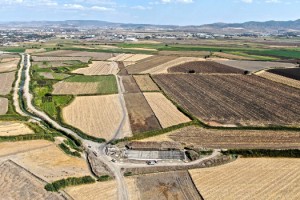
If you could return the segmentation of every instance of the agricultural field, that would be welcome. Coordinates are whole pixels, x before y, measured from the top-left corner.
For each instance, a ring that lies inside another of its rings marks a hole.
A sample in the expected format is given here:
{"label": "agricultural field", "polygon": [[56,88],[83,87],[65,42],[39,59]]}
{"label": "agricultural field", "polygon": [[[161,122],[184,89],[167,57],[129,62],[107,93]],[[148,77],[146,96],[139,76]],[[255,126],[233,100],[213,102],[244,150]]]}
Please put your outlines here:
{"label": "agricultural field", "polygon": [[292,79],[294,79],[300,81],[300,68],[289,68],[287,69],[274,69],[268,70],[268,72],[282,76]]}
{"label": "agricultural field", "polygon": [[221,64],[216,62],[208,61],[200,61],[198,62],[190,62],[179,65],[173,67],[168,69],[168,72],[171,73],[192,73],[211,74],[219,74],[217,73],[223,74],[221,73],[230,74],[243,74],[244,72],[245,71],[236,68],[230,67],[226,65]]}
{"label": "agricultural field", "polygon": [[205,56],[209,56],[211,53],[208,51],[168,51],[164,50],[166,51],[160,51],[159,50],[158,55],[169,56],[174,56],[179,57],[177,56],[190,57],[200,57],[204,58]]}
{"label": "agricultural field", "polygon": [[86,75],[102,75],[117,74],[119,70],[118,65],[116,62],[95,61],[94,62],[93,60],[92,64],[89,64],[89,66],[85,68],[81,68],[74,71],[72,72],[74,73]]}
{"label": "agricultural field", "polygon": [[32,66],[38,66],[40,68],[53,68],[62,67],[66,67],[74,65],[82,64],[82,62],[78,61],[50,61],[52,62],[48,61],[44,61],[42,62],[32,62]]}
{"label": "agricultural field", "polygon": [[256,75],[261,77],[264,78],[271,80],[275,82],[281,83],[286,85],[300,89],[300,80],[297,80],[293,79],[283,76],[273,73],[271,73],[267,71],[259,71],[261,72],[257,72]]}
{"label": "agricultural field", "polygon": [[12,89],[12,86],[15,79],[15,72],[11,72],[7,73],[0,73],[0,95],[8,95]]}
{"label": "agricultural field", "polygon": [[84,76],[76,75],[78,76],[71,77],[55,84],[53,86],[53,90],[52,94],[59,95],[74,95],[93,94],[113,94],[118,92],[117,84],[116,80],[114,76]]}
{"label": "agricultural field", "polygon": [[122,61],[127,62],[136,62],[141,61],[148,58],[152,57],[152,55],[140,54],[134,54],[134,55]]}
{"label": "agricultural field", "polygon": [[131,127],[133,134],[135,134],[148,131],[157,130],[161,129],[161,127],[151,108],[142,93],[127,93],[129,94],[124,94],[125,101],[129,116]]}
{"label": "agricultural field", "polygon": [[21,135],[34,134],[34,131],[29,128],[28,126],[23,123],[18,122],[0,121],[0,136],[14,136]]}
{"label": "agricultural field", "polygon": [[46,52],[46,49],[42,48],[38,49],[27,49],[26,48],[25,53],[29,54],[33,54]]}
{"label": "agricultural field", "polygon": [[3,59],[0,63],[0,73],[4,72],[8,72],[12,71],[17,70],[18,65],[19,61],[19,59],[12,58],[15,60],[13,60],[7,61],[7,59]]}
{"label": "agricultural field", "polygon": [[137,83],[132,75],[128,75],[130,76],[123,76],[121,77],[122,83],[124,87],[124,92],[127,93],[140,93],[141,91]]}
{"label": "agricultural field", "polygon": [[220,60],[215,62],[236,68],[243,70],[246,70],[252,72],[259,71],[264,69],[275,68],[284,68],[295,67],[295,64],[289,63],[273,62],[255,61],[246,61],[228,60]]}
{"label": "agricultural field", "polygon": [[205,123],[212,126],[269,126],[273,125],[292,126],[299,126],[300,116],[300,90],[287,86],[253,75],[249,76],[243,75],[206,75],[184,74],[165,74],[163,75],[157,75],[153,76],[155,81],[166,93],[170,97],[186,110]]}
{"label": "agricultural field", "polygon": [[299,168],[300,164],[300,159],[282,158],[241,158],[231,163],[216,167],[190,170],[190,174],[197,188],[200,192],[204,199],[208,200],[223,199],[241,200],[248,199],[255,199],[259,200],[272,199],[293,199],[295,200],[300,198],[299,183],[300,185],[300,172]]}
{"label": "agricultural field", "polygon": [[46,199],[57,200],[61,200],[65,199],[60,195],[61,194],[48,192],[43,188],[47,183],[39,179],[13,162],[11,161],[6,161],[0,164],[0,185],[1,199],[16,199],[33,200]]}
{"label": "agricultural field", "polygon": [[41,72],[37,74],[40,74],[38,75],[45,79],[60,80],[62,80],[66,78],[70,77],[70,75],[61,73],[45,72]]}
{"label": "agricultural field", "polygon": [[[118,95],[107,95],[103,96],[92,96],[76,97],[74,101],[68,106],[63,109],[63,118],[66,123],[71,125],[81,130],[85,133],[92,136],[99,138],[103,138],[107,140],[112,139],[117,132],[119,128],[121,133],[122,137],[127,137],[131,136],[131,133],[129,121],[127,117],[127,113],[123,113],[123,111],[119,99]],[[122,127],[121,125],[122,120],[124,116],[124,114],[126,118],[125,123]]]}
{"label": "agricultural field", "polygon": [[175,59],[166,63],[153,67],[152,68],[141,72],[141,73],[148,74],[146,73],[155,74],[168,73],[168,69],[175,66],[190,62],[199,61],[206,61],[202,58],[190,57],[182,57]]}
{"label": "agricultural field", "polygon": [[234,60],[255,60],[255,59],[250,57],[238,55],[231,54],[222,52],[214,52],[213,55],[214,56],[227,59]]}
{"label": "agricultural field", "polygon": [[154,67],[155,67],[173,60],[177,58],[176,56],[154,56],[150,57],[141,61],[140,62],[133,65],[128,66],[127,69],[128,73],[131,74],[137,74],[142,73],[142,72],[153,68]]}
{"label": "agricultural field", "polygon": [[74,200],[87,200],[100,199],[111,200],[115,200],[118,198],[117,195],[117,185],[115,181],[108,181],[104,182],[98,182],[93,184],[83,185],[73,187],[69,187],[65,189],[65,192],[69,194]]}
{"label": "agricultural field", "polygon": [[80,51],[64,50],[61,50],[57,51],[53,51],[36,54],[38,56],[52,56],[57,57],[61,56],[68,57],[90,57],[94,60],[105,60],[109,59],[113,57],[113,55],[112,53],[94,52]]}
{"label": "agricultural field", "polygon": [[90,57],[56,57],[52,56],[54,57],[49,56],[49,57],[32,56],[32,60],[35,62],[44,62],[44,61],[48,62],[67,61],[80,61],[86,63],[90,60]]}
{"label": "agricultural field", "polygon": [[108,61],[123,62],[124,62],[124,60],[128,59],[133,56],[135,55],[133,54],[119,54],[109,59],[107,59]]}
{"label": "agricultural field", "polygon": [[196,200],[200,200],[202,199],[193,183],[190,176],[188,172],[184,171],[177,172],[171,172],[154,174],[138,176],[127,178],[126,182],[130,189],[129,191],[131,199],[135,200],[142,199],[152,200],[173,199],[192,200],[190,199]]}
{"label": "agricultural field", "polygon": [[165,134],[153,137],[148,138],[142,141],[175,141],[181,143],[181,144],[197,146],[212,149],[277,149],[298,149],[300,145],[300,132],[281,131],[261,130],[227,130],[205,129],[200,127],[194,126],[189,126]]}
{"label": "agricultural field", "polygon": [[174,105],[161,93],[144,93],[144,95],[149,104],[159,121],[163,129],[164,128],[165,128],[173,126],[179,124],[186,123],[190,121],[191,120],[187,117],[177,109],[175,105]]}
{"label": "agricultural field", "polygon": [[158,87],[153,81],[149,75],[135,75],[133,76],[141,91],[144,92],[149,92],[160,91],[160,89]]}
{"label": "agricultural field", "polygon": [[0,97],[0,115],[3,115],[7,113],[8,109],[8,99],[6,98]]}

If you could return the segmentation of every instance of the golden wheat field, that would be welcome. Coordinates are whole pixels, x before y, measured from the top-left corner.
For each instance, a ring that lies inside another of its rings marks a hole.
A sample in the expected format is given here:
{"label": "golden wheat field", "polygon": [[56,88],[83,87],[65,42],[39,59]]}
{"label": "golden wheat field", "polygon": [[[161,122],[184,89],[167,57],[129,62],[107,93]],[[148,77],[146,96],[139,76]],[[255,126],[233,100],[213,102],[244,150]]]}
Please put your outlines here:
{"label": "golden wheat field", "polygon": [[78,70],[73,71],[73,73],[88,75],[102,75],[117,74],[119,70],[118,65],[116,62],[95,61],[94,61],[93,60],[92,64],[89,64],[89,67],[77,69]]}
{"label": "golden wheat field", "polygon": [[133,76],[139,87],[141,91],[145,92],[148,91],[159,91],[159,88],[158,87],[150,77],[149,75],[135,75]]}
{"label": "golden wheat field", "polygon": [[110,61],[117,61],[122,62],[127,59],[133,56],[135,54],[118,54],[118,55],[107,60]]}
{"label": "golden wheat field", "polygon": [[262,71],[255,74],[263,78],[265,78],[271,80],[275,82],[281,83],[286,85],[300,89],[300,81],[298,80],[297,80],[282,76],[272,73],[266,71]]}
{"label": "golden wheat field", "polygon": [[300,182],[300,159],[284,158],[241,158],[231,163],[221,166],[203,169],[198,169],[190,170],[190,173],[194,182],[204,199],[209,200],[246,200],[250,199],[261,200],[287,199],[292,200],[296,200],[300,199],[300,192],[299,188]]}
{"label": "golden wheat field", "polygon": [[23,123],[18,122],[0,121],[0,136],[13,136],[20,135],[33,134],[34,132],[27,126]]}
{"label": "golden wheat field", "polygon": [[[65,122],[77,128],[90,135],[95,137],[104,138],[108,140],[112,138],[118,131],[122,132],[123,137],[131,135],[130,125],[128,120],[127,113],[123,113],[120,101],[118,95],[106,95],[102,96],[88,96],[76,97],[74,101],[68,106],[63,109],[63,117]],[[125,120],[123,126],[120,126],[124,116]]]}
{"label": "golden wheat field", "polygon": [[62,81],[53,85],[53,90],[52,94],[62,95],[67,94],[77,95],[82,94],[94,94],[98,93],[98,83],[96,82],[68,82]]}
{"label": "golden wheat field", "polygon": [[175,105],[173,105],[171,101],[170,101],[161,93],[144,93],[144,95],[153,111],[158,119],[162,127],[165,128],[179,124],[188,122],[191,120],[187,117],[177,109]]}

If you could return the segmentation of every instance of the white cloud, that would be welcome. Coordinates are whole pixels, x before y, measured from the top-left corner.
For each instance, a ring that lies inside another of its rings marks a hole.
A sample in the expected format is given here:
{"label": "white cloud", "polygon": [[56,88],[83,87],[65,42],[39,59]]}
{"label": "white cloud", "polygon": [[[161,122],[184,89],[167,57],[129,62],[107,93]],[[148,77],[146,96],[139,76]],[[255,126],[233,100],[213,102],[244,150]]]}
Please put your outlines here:
{"label": "white cloud", "polygon": [[242,2],[247,3],[253,3],[253,0],[241,0]]}
{"label": "white cloud", "polygon": [[158,1],[148,3],[151,5],[163,4],[178,3],[182,3],[187,4],[194,3],[194,0],[162,0]]}
{"label": "white cloud", "polygon": [[132,9],[141,10],[150,10],[153,8],[151,7],[150,7],[146,6],[148,7],[144,6],[139,5],[131,7]]}

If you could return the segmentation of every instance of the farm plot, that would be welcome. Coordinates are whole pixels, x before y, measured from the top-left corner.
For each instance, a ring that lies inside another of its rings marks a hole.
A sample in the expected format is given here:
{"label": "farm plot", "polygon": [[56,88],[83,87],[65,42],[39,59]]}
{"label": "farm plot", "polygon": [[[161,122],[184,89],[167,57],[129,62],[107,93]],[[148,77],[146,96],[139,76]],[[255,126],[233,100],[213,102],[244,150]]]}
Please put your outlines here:
{"label": "farm plot", "polygon": [[147,58],[136,64],[132,65],[131,65],[127,67],[128,73],[133,74],[138,74],[146,70],[148,70],[160,65],[168,62],[177,58],[176,56],[153,56],[148,58]]}
{"label": "farm plot", "polygon": [[152,55],[140,54],[136,54],[126,59],[124,59],[124,62],[136,62],[141,61],[148,58],[152,57]]}
{"label": "farm plot", "polygon": [[142,93],[127,93],[129,94],[124,94],[125,101],[129,116],[132,131],[134,134],[148,131],[157,130],[161,129],[161,127],[151,108],[147,102],[145,98]]}
{"label": "farm plot", "polygon": [[53,94],[60,95],[68,95],[68,94],[72,95],[93,94],[113,94],[118,92],[118,90],[116,80],[114,76],[81,76],[77,76],[71,77],[55,84],[53,85],[54,91],[53,89]]}
{"label": "farm plot", "polygon": [[242,74],[245,72],[244,71],[239,69],[227,66],[216,62],[208,61],[201,61],[197,62],[190,62],[179,65],[176,66],[168,69],[168,72],[171,73],[193,73],[212,74],[222,73],[231,74]]}
{"label": "farm plot", "polygon": [[13,83],[15,79],[15,72],[10,72],[8,73],[0,73],[0,95],[8,95],[10,92],[12,88]]}
{"label": "farm plot", "polygon": [[232,67],[253,72],[265,69],[272,68],[284,68],[295,67],[295,64],[289,63],[273,62],[255,61],[245,61],[227,60],[218,60],[220,61],[215,61],[221,64],[227,65]]}
{"label": "farm plot", "polygon": [[49,79],[60,80],[70,77],[70,75],[61,73],[44,72],[40,72],[39,75],[43,77],[45,79]]}
{"label": "farm plot", "polygon": [[213,55],[214,56],[227,59],[236,60],[256,60],[253,58],[244,56],[231,54],[222,52],[214,52]]}
{"label": "farm plot", "polygon": [[263,126],[278,125],[299,126],[300,116],[300,90],[276,83],[272,81],[255,76],[235,75],[202,75],[182,74],[178,75],[167,74],[163,75],[157,75],[153,76],[154,79],[166,93],[180,105],[199,119],[212,126]]}
{"label": "farm plot", "polygon": [[203,147],[213,149],[298,149],[300,145],[300,132],[280,131],[273,131],[265,130],[267,131],[249,130],[224,130],[206,129],[194,126],[184,127],[184,128],[173,131],[169,133],[158,136],[148,138],[142,141],[175,141],[184,144]]}
{"label": "farm plot", "polygon": [[221,199],[230,199],[234,200],[255,199],[260,200],[271,199],[300,199],[300,193],[299,189],[300,181],[300,172],[299,168],[300,164],[300,159],[276,158],[253,158],[245,159],[241,158],[234,162],[217,167],[201,169],[190,170],[191,177],[204,199],[210,200]]}
{"label": "farm plot", "polygon": [[155,200],[159,199],[160,200],[164,199],[168,200],[169,199],[196,200],[200,200],[202,199],[193,183],[193,182],[187,171],[180,171],[178,172],[171,172],[146,175],[139,176],[127,178],[126,182],[128,183],[130,189],[130,193],[131,199],[140,199]]}
{"label": "farm plot", "polygon": [[148,92],[159,91],[160,89],[158,87],[153,81],[150,77],[149,75],[135,75],[133,76],[141,91],[144,92]]}
{"label": "farm plot", "polygon": [[[128,118],[127,117],[127,113],[123,113],[121,105],[119,100],[118,95],[107,95],[105,96],[98,96],[80,97],[76,97],[74,101],[68,106],[63,109],[63,117],[65,122],[81,130],[89,135],[100,138],[105,138],[103,139],[109,140],[119,131],[121,132],[123,137],[130,136],[131,132]],[[125,123],[122,127],[121,124],[123,117],[125,117]]]}
{"label": "farm plot", "polygon": [[7,113],[8,109],[8,100],[9,99],[0,97],[0,115],[3,115]]}
{"label": "farm plot", "polygon": [[98,182],[93,184],[83,185],[73,187],[69,187],[64,190],[75,200],[89,200],[100,199],[111,200],[115,200],[118,198],[117,195],[117,185],[115,181],[109,181],[105,182]]}
{"label": "farm plot", "polygon": [[178,65],[190,62],[197,61],[206,61],[202,58],[190,57],[182,57],[175,59],[166,63],[162,64],[147,70],[140,72],[147,74],[147,73],[154,74],[168,73],[168,69],[177,65]]}
{"label": "farm plot", "polygon": [[282,76],[292,79],[294,79],[300,81],[300,68],[289,68],[287,69],[274,69],[268,70],[268,72]]}
{"label": "farm plot", "polygon": [[44,188],[46,183],[40,180],[22,168],[11,161],[6,161],[0,164],[0,185],[1,199],[13,199],[34,200],[47,199],[56,200],[60,200],[65,199],[57,193],[47,192]]}
{"label": "farm plot", "polygon": [[36,54],[39,56],[56,56],[73,57],[90,57],[94,60],[106,60],[113,57],[113,55],[112,53],[94,52],[80,51],[64,50],[61,50],[57,51],[53,51],[42,53]]}
{"label": "farm plot", "polygon": [[130,58],[131,57],[135,55],[133,54],[118,54],[118,55],[109,59],[108,60],[108,61],[123,62],[125,60]]}
{"label": "farm plot", "polygon": [[210,52],[208,51],[160,51],[159,50],[158,55],[173,56],[177,56],[192,57],[201,57],[205,58],[203,57],[208,56],[210,55]]}
{"label": "farm plot", "polygon": [[82,62],[78,61],[50,61],[52,62],[48,61],[43,61],[45,62],[32,62],[32,66],[38,65],[37,66],[40,68],[51,68],[62,67],[66,67],[79,64]]}
{"label": "farm plot", "polygon": [[0,136],[14,136],[21,135],[34,134],[34,131],[32,130],[27,126],[23,123],[18,122],[14,122],[0,121]]}
{"label": "farm plot", "polygon": [[55,61],[80,61],[86,63],[90,60],[90,57],[44,57],[36,56],[32,56],[33,61],[36,62],[42,62],[46,61],[50,62]]}
{"label": "farm plot", "polygon": [[52,145],[23,153],[20,153],[12,157],[11,160],[29,170],[36,175],[42,178],[48,182],[52,182],[58,180],[69,177],[79,177],[86,176],[90,174],[87,164],[85,160],[80,158],[72,157],[66,154],[61,150],[53,144]]}
{"label": "farm plot", "polygon": [[92,64],[89,64],[89,67],[77,69],[78,70],[73,71],[73,73],[88,75],[102,75],[117,74],[119,70],[118,65],[116,62],[95,61],[94,61],[93,60]]}
{"label": "farm plot", "polygon": [[124,87],[124,92],[127,93],[139,93],[141,92],[140,89],[135,80],[133,77],[134,76],[129,75],[131,76],[123,76],[121,77],[122,83]]}
{"label": "farm plot", "polygon": [[173,126],[178,124],[185,123],[190,121],[190,119],[180,112],[163,94],[159,93],[144,93],[144,95],[149,104],[159,121],[163,129],[164,128],[165,128]]}
{"label": "farm plot", "polygon": [[0,70],[1,74],[3,72],[7,72],[17,70],[18,65],[19,61],[19,59],[14,59],[16,60],[5,62],[1,62],[0,65]]}
{"label": "farm plot", "polygon": [[[256,75],[261,77],[264,78],[271,80],[275,82],[281,83],[286,85],[300,89],[300,81],[276,74],[265,71],[261,71],[261,72],[256,73]],[[300,71],[299,72],[300,74]]]}

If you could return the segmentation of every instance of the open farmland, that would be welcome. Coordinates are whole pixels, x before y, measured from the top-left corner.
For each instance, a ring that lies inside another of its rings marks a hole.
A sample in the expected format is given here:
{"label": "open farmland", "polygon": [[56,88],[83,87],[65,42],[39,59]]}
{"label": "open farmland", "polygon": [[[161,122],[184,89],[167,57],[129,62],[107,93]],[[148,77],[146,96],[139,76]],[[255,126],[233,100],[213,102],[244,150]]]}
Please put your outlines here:
{"label": "open farmland", "polygon": [[0,120],[0,136],[15,136],[20,135],[33,134],[34,132],[27,126],[23,123],[17,122],[11,122],[5,121],[1,122]]}
{"label": "open farmland", "polygon": [[32,62],[32,66],[38,65],[37,66],[40,68],[51,68],[62,67],[66,67],[79,64],[82,62],[78,61],[50,61],[52,62],[48,61],[43,61],[45,62]]}
{"label": "open farmland", "polygon": [[[94,96],[76,97],[74,101],[68,106],[63,109],[63,117],[65,122],[75,127],[92,136],[109,140],[116,134],[119,129],[122,133],[122,137],[131,136],[131,132],[128,118],[127,117],[127,113],[123,113],[121,105],[119,99],[118,95],[107,95],[103,96]],[[124,126],[120,126],[123,118],[125,114],[125,122]]]}
{"label": "open farmland", "polygon": [[178,74],[174,75],[170,74],[156,75],[152,77],[164,91],[181,106],[199,119],[210,125],[215,126],[229,125],[232,126],[259,126],[280,125],[299,126],[300,116],[300,90],[283,85],[254,75],[250,76],[240,75],[206,75]]}
{"label": "open farmland", "polygon": [[272,73],[265,71],[261,71],[255,74],[263,78],[265,78],[271,80],[275,82],[281,83],[286,85],[300,89],[300,80],[298,80],[292,79],[287,77]]}
{"label": "open farmland", "polygon": [[141,92],[139,87],[134,78],[132,75],[128,75],[130,76],[123,76],[121,77],[122,83],[124,87],[124,92],[127,93],[139,93]]}
{"label": "open farmland", "polygon": [[144,175],[133,177],[127,178],[126,182],[129,186],[131,199],[136,200],[140,199],[155,200],[166,200],[170,199],[191,200],[200,200],[202,199],[191,179],[188,172],[184,171],[180,171],[178,172],[172,172],[152,174],[148,175]]}
{"label": "open farmland", "polygon": [[250,158],[245,159],[241,158],[234,162],[220,166],[211,168],[190,170],[191,177],[204,199],[208,200],[223,199],[237,200],[252,199],[260,200],[273,199],[293,199],[295,200],[300,198],[300,193],[299,189],[300,181],[300,172],[299,168],[300,164],[300,159],[278,158]]}
{"label": "open farmland", "polygon": [[43,188],[47,183],[39,179],[13,162],[8,160],[0,164],[0,191],[1,195],[0,199],[5,199],[9,200],[10,199],[35,200],[46,199],[57,200],[61,200],[65,199],[60,195],[56,193],[48,192]]}
{"label": "open farmland", "polygon": [[151,92],[155,91],[159,91],[160,89],[158,87],[153,81],[150,77],[149,75],[135,75],[133,76],[141,91],[144,92],[151,91]]}
{"label": "open farmland", "polygon": [[300,81],[300,68],[289,68],[287,69],[274,69],[268,70],[268,72],[282,76],[292,79],[294,79]]}
{"label": "open farmland", "polygon": [[77,69],[78,70],[73,71],[73,73],[88,75],[102,75],[117,74],[119,70],[118,65],[116,62],[95,61],[94,61],[93,60],[92,64],[89,64],[89,67]]}
{"label": "open farmland", "polygon": [[53,89],[53,94],[62,95],[66,95],[70,94],[71,95],[92,94],[112,94],[117,93],[118,90],[116,80],[114,76],[81,76],[77,76],[71,77],[55,84],[53,85],[54,91]]}
{"label": "open farmland", "polygon": [[190,57],[181,57],[176,59],[175,59],[166,63],[162,64],[147,70],[140,72],[143,73],[157,74],[164,73],[168,73],[168,69],[175,66],[186,63],[196,61],[206,61],[202,58]]}
{"label": "open farmland", "polygon": [[289,63],[273,62],[255,61],[245,61],[227,60],[218,60],[220,61],[215,61],[221,64],[227,65],[232,67],[253,72],[265,69],[272,68],[284,68],[295,67],[295,64]]}
{"label": "open farmland", "polygon": [[217,149],[298,149],[300,145],[300,132],[281,131],[261,130],[227,130],[205,129],[200,127],[194,126],[189,126],[161,135],[153,137],[148,138],[142,141],[175,141],[184,144],[198,146],[206,148]]}
{"label": "open farmland", "polygon": [[208,61],[201,61],[197,62],[190,62],[179,65],[176,66],[168,69],[168,72],[171,73],[197,73],[210,74],[217,73],[236,74],[242,74],[245,72],[244,71],[239,69],[227,66],[216,62]]}
{"label": "open farmland", "polygon": [[158,130],[162,128],[161,127],[151,108],[142,93],[127,93],[129,94],[124,94],[125,101],[129,116],[132,131],[134,134],[137,133],[154,130]]}
{"label": "open farmland", "polygon": [[45,79],[51,79],[60,80],[70,77],[70,75],[61,73],[44,72],[43,72],[41,72],[40,71],[39,76],[41,76]]}
{"label": "open farmland", "polygon": [[139,62],[139,63],[132,65],[131,65],[127,67],[128,73],[133,74],[138,74],[146,70],[148,70],[152,68],[168,62],[177,58],[176,56],[153,56]]}
{"label": "open farmland", "polygon": [[127,59],[128,59],[133,56],[135,55],[133,54],[120,54],[116,55],[116,56],[109,59],[107,60],[109,61],[122,62]]}
{"label": "open farmland", "polygon": [[35,54],[38,56],[52,56],[56,57],[60,56],[69,57],[90,57],[94,60],[106,60],[112,57],[113,57],[113,55],[112,53],[94,52],[80,51],[64,50],[60,50],[58,51],[53,51],[41,53]]}
{"label": "open farmland", "polygon": [[46,61],[50,62],[55,61],[55,62],[60,61],[80,61],[86,63],[90,60],[90,57],[46,57],[32,56],[33,61],[36,62],[42,62]]}
{"label": "open farmland", "polygon": [[214,56],[227,59],[236,60],[255,60],[254,58],[243,56],[231,54],[222,52],[214,52],[213,55]]}
{"label": "open farmland", "polygon": [[8,109],[8,100],[9,99],[0,97],[0,115],[3,115],[7,113]]}
{"label": "open farmland", "polygon": [[0,73],[0,95],[5,95],[9,94],[12,88],[13,83],[15,79],[15,72],[10,72],[8,73]]}
{"label": "open farmland", "polygon": [[210,52],[208,51],[160,51],[159,50],[158,55],[171,56],[177,56],[194,57],[201,57],[205,58],[203,57],[208,56],[210,55]]}
{"label": "open farmland", "polygon": [[18,65],[19,61],[19,59],[16,59],[16,60],[5,62],[1,62],[0,65],[0,70],[1,74],[3,72],[7,72],[17,70]]}
{"label": "open farmland", "polygon": [[134,62],[143,61],[141,60],[146,59],[152,57],[152,55],[140,54],[136,54],[124,60],[124,62]]}
{"label": "open farmland", "polygon": [[158,119],[163,129],[164,128],[165,128],[179,124],[188,122],[191,120],[190,119],[180,112],[165,96],[161,93],[144,93],[144,95],[153,111]]}
{"label": "open farmland", "polygon": [[107,181],[105,182],[98,182],[93,184],[83,185],[71,187],[66,188],[65,191],[75,200],[92,200],[96,199],[115,200],[118,198],[117,195],[117,185],[115,181]]}

